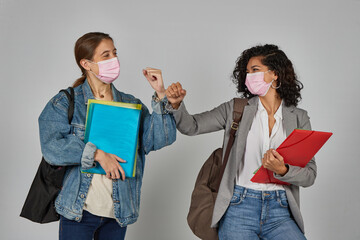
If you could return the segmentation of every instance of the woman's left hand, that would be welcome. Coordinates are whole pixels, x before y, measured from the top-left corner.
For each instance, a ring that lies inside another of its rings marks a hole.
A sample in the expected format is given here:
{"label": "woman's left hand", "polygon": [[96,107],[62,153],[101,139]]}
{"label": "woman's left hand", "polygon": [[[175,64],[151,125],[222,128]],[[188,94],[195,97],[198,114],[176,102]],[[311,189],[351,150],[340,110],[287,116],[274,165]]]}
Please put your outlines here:
{"label": "woman's left hand", "polygon": [[161,99],[165,96],[165,90],[162,75],[162,73],[160,69],[157,69],[148,67],[145,69],[143,69],[143,74],[146,78],[150,84],[152,88],[156,91],[158,97]]}
{"label": "woman's left hand", "polygon": [[264,155],[264,156],[262,159],[262,163],[263,167],[267,169],[276,173],[277,174],[282,176],[286,174],[288,170],[287,166],[285,164],[282,156],[277,152],[273,149],[269,149]]}

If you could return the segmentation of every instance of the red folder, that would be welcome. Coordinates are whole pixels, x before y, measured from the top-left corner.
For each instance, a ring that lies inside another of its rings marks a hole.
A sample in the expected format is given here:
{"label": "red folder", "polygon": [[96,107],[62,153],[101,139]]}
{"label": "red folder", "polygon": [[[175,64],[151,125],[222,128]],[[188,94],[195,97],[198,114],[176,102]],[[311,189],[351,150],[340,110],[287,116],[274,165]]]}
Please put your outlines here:
{"label": "red folder", "polygon": [[[312,131],[309,130],[295,129],[284,141],[276,150],[284,159],[284,163],[295,166],[305,167],[307,164],[327,141],[331,137],[332,133],[328,132]],[[274,183],[278,184],[289,185],[289,183],[284,182],[277,179],[273,176],[273,172],[264,168],[262,165],[250,181],[260,183]]]}

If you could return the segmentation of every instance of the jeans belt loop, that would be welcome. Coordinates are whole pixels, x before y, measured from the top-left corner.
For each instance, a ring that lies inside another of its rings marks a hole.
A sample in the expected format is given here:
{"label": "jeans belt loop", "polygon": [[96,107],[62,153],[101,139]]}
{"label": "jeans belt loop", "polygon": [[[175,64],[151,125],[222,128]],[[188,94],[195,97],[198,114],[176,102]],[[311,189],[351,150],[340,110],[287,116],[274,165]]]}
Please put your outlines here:
{"label": "jeans belt loop", "polygon": [[276,192],[277,200],[280,201],[280,195],[279,190],[276,190]]}
{"label": "jeans belt loop", "polygon": [[247,192],[247,188],[244,188],[244,190],[241,196],[242,201],[246,196]]}

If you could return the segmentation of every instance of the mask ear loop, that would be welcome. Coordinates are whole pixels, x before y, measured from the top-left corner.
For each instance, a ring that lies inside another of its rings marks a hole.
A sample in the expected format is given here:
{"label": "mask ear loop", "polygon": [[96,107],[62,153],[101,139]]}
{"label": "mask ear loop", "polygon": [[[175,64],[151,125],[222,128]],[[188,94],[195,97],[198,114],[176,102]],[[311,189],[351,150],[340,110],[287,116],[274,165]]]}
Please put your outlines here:
{"label": "mask ear loop", "polygon": [[[96,76],[97,78],[97,74],[94,73],[91,69],[90,67],[90,70],[87,70]],[[90,60],[85,59],[87,60],[87,61],[93,64],[97,64],[97,63]]]}
{"label": "mask ear loop", "polygon": [[[274,89],[277,89],[281,87],[281,81],[279,85],[280,86],[275,87],[273,86],[273,82],[277,81],[274,79],[273,79],[271,83],[271,87]],[[269,72],[272,70],[269,70],[265,72]]]}
{"label": "mask ear loop", "polygon": [[281,81],[279,85],[280,86],[275,87],[274,88],[273,83],[275,80],[274,78],[273,81],[271,85],[272,88],[277,89],[281,87]]}

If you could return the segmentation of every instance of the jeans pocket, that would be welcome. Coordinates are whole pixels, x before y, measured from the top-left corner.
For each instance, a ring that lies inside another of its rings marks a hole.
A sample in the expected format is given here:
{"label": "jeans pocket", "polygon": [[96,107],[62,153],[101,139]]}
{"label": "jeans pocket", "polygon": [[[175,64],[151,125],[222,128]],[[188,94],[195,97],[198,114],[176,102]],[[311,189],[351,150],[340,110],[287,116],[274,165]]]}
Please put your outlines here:
{"label": "jeans pocket", "polygon": [[241,193],[237,191],[235,191],[230,201],[230,206],[237,205],[239,205],[242,201],[243,199]]}
{"label": "jeans pocket", "polygon": [[286,193],[282,194],[281,193],[278,199],[279,205],[284,208],[288,208],[288,203],[286,195]]}

